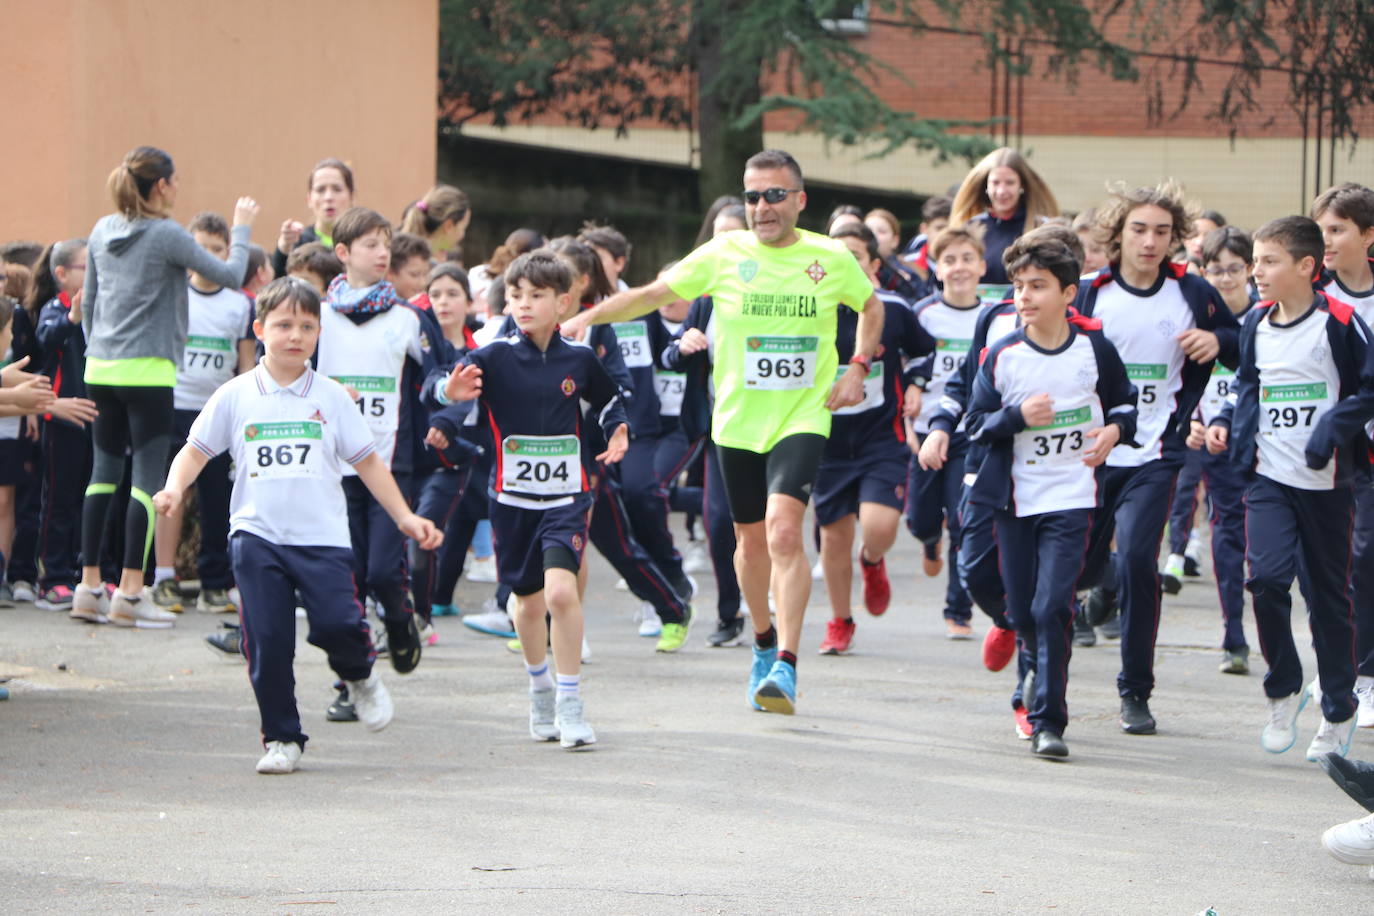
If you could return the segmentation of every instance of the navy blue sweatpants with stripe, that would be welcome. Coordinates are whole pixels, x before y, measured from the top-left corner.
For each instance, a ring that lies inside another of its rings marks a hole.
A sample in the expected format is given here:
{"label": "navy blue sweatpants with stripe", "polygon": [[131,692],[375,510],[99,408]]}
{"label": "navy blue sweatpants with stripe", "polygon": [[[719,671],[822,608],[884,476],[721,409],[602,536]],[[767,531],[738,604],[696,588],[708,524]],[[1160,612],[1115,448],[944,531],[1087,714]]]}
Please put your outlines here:
{"label": "navy blue sweatpants with stripe", "polygon": [[1351,582],[1356,611],[1357,649],[1357,675],[1374,677],[1374,482],[1361,480],[1355,486],[1355,518],[1352,542],[1353,562]]}
{"label": "navy blue sweatpants with stripe", "polygon": [[947,578],[944,618],[967,624],[971,618],[972,602],[960,581],[959,558],[962,542],[959,509],[963,489],[964,459],[969,448],[965,434],[959,433],[951,437],[946,463],[940,470],[922,470],[914,453],[909,459],[906,516],[908,531],[925,545],[939,544],[946,526],[950,535],[946,570]]}
{"label": "navy blue sweatpants with stripe", "polygon": [[1007,591],[1007,616],[1036,668],[1034,696],[1023,698],[1033,730],[1048,729],[1062,735],[1068,723],[1066,696],[1074,609],[1074,585],[1082,569],[1092,515],[1088,508],[1021,517],[1001,510],[996,515],[996,530],[1002,571]]}
{"label": "navy blue sweatpants with stripe", "polygon": [[[373,594],[381,611],[381,616],[389,631],[404,626],[413,612],[406,547],[407,539],[358,477],[349,475],[342,480],[346,499],[355,570],[363,594]],[[412,476],[406,473],[393,474],[402,493],[409,503],[411,497]]]}
{"label": "navy blue sweatpants with stripe", "polygon": [[708,550],[716,579],[718,620],[722,624],[732,623],[739,617],[742,599],[734,563],[734,556],[737,546],[732,517],[728,503],[715,444],[708,439],[705,444],[705,456],[703,502],[703,516],[708,542]]}
{"label": "navy blue sweatpants with stripe", "polygon": [[1178,476],[1174,506],[1170,519],[1170,552],[1182,554],[1188,538],[1187,525],[1191,524],[1197,501],[1197,482],[1202,481],[1206,487],[1211,529],[1211,548],[1214,575],[1224,624],[1222,648],[1227,651],[1237,651],[1247,647],[1243,624],[1244,614],[1245,511],[1244,502],[1246,483],[1230,460],[1228,451],[1214,456],[1204,450],[1189,450],[1190,458]]}
{"label": "navy blue sweatpants with stripe", "polygon": [[307,642],[325,651],[330,667],[342,680],[366,680],[371,675],[375,654],[370,632],[356,587],[352,550],[335,547],[295,547],[278,545],[242,530],[231,537],[231,562],[241,598],[239,608],[244,654],[260,713],[263,741],[306,743],[295,699],[293,662],[296,639],[296,589],[304,599],[309,627]]}
{"label": "navy blue sweatpants with stripe", "polygon": [[588,531],[591,542],[626,582],[631,593],[652,605],[663,623],[682,623],[686,621],[687,599],[679,594],[635,538],[620,494],[603,469],[599,467],[595,477],[595,500]]}
{"label": "navy blue sweatpants with stripe", "polygon": [[1305,680],[1291,629],[1291,588],[1301,562],[1306,571],[1308,614],[1322,695],[1322,712],[1328,722],[1344,722],[1355,714],[1356,642],[1354,609],[1350,582],[1355,504],[1354,492],[1348,487],[1329,490],[1303,490],[1257,475],[1246,493],[1246,554],[1250,572],[1246,584],[1252,595],[1260,646],[1269,669],[1264,679],[1265,695],[1275,699],[1301,692]]}

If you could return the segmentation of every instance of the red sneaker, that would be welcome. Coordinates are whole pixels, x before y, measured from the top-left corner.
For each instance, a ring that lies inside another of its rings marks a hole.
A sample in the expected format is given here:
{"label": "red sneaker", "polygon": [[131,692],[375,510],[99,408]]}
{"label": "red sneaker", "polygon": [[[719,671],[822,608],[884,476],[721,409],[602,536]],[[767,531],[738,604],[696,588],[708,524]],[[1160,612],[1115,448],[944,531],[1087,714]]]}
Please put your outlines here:
{"label": "red sneaker", "polygon": [[1033,735],[1033,730],[1028,718],[1028,711],[1024,705],[1015,708],[1014,712],[1016,736],[1021,740],[1030,740]]}
{"label": "red sneaker", "polygon": [[885,559],[881,558],[874,564],[869,564],[860,552],[860,564],[863,582],[863,599],[868,612],[874,616],[882,616],[890,605],[891,589],[885,566]]}
{"label": "red sneaker", "polygon": [[850,650],[856,626],[852,620],[844,621],[832,618],[827,624],[826,636],[820,645],[818,654],[825,655],[838,655],[847,654]]}
{"label": "red sneaker", "polygon": [[983,663],[986,669],[993,672],[997,672],[1003,669],[1014,656],[1016,649],[1016,640],[1014,630],[1001,628],[994,625],[989,628],[983,641],[982,654]]}

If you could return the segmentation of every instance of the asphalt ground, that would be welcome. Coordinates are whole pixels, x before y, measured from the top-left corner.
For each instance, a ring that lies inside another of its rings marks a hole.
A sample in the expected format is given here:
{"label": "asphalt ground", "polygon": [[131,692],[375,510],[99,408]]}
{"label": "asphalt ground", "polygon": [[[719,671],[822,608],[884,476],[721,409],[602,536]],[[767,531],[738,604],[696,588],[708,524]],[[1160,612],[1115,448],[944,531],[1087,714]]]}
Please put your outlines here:
{"label": "asphalt ground", "polygon": [[[1008,699],[1015,673],[983,670],[978,641],[947,642],[940,613],[943,582],[922,577],[914,542],[904,536],[891,558],[894,604],[882,619],[860,615],[854,653],[842,658],[815,655],[829,609],[816,582],[799,667],[798,715],[760,715],[745,704],[749,650],[706,648],[714,616],[714,585],[704,576],[697,624],[684,651],[664,657],[634,631],[634,603],[596,557],[586,609],[594,659],[585,668],[583,695],[600,740],[592,751],[572,753],[527,738],[524,669],[503,644],[444,617],[418,671],[401,678],[379,661],[396,703],[395,721],[381,734],[324,720],[332,676],[299,627],[297,692],[310,741],[297,774],[260,777],[257,714],[242,664],[212,653],[202,641],[223,619],[190,611],[168,632],[88,626],[29,606],[0,611],[0,670],[13,695],[0,709],[0,910],[6,913],[972,913],[1195,914],[1211,905],[1219,915],[1371,912],[1374,889],[1366,869],[1338,864],[1319,847],[1322,829],[1363,813],[1302,756],[1319,714],[1305,711],[1298,746],[1282,756],[1263,754],[1257,740],[1265,715],[1257,648],[1250,677],[1219,675],[1221,623],[1211,578],[1193,580],[1165,602],[1157,656],[1156,737],[1124,736],[1117,725],[1116,643],[1073,651],[1067,763],[1040,761],[1015,737]],[[1314,671],[1300,598],[1294,621],[1309,677]],[[491,587],[462,583],[459,599],[475,609]],[[1352,754],[1374,758],[1374,734],[1361,732]]]}

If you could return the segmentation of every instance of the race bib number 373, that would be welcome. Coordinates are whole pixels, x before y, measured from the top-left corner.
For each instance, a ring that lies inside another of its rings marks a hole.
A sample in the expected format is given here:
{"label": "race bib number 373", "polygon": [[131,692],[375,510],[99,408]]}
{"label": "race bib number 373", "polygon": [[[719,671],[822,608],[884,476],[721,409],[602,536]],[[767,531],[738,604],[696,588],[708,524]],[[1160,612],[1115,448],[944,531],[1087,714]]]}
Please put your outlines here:
{"label": "race bib number 373", "polygon": [[811,388],[814,383],[818,352],[818,338],[814,336],[793,337],[771,336],[753,336],[746,338],[744,354],[745,388],[759,390],[794,390]]}

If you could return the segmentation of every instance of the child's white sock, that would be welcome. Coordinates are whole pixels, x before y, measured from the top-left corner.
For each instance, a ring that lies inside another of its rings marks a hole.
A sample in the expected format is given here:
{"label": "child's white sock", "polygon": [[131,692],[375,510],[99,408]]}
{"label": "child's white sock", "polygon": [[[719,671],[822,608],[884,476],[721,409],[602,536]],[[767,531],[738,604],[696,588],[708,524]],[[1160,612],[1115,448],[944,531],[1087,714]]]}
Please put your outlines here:
{"label": "child's white sock", "polygon": [[580,692],[580,675],[567,675],[560,673],[557,677],[557,698],[561,699],[565,697],[578,697]]}
{"label": "child's white sock", "polygon": [[530,690],[544,690],[554,688],[555,684],[547,660],[536,665],[525,664],[530,678]]}
{"label": "child's white sock", "polygon": [[176,574],[175,567],[169,567],[155,566],[154,586],[165,580],[171,579],[175,579]]}

